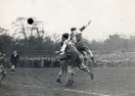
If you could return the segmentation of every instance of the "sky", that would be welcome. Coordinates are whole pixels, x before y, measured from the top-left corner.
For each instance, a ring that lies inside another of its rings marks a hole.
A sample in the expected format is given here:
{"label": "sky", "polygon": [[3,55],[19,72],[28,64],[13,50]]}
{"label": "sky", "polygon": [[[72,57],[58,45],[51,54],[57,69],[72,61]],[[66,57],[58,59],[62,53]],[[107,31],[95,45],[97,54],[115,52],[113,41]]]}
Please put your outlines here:
{"label": "sky", "polygon": [[90,26],[84,31],[83,35],[86,39],[93,40],[93,39],[98,40],[102,40],[106,39],[109,35],[110,34],[114,34],[116,33],[125,36],[135,35],[135,10],[134,12],[135,6],[135,0],[0,0],[0,26],[4,27],[5,28],[11,29],[11,23],[18,17],[24,17],[28,18],[31,17],[35,17],[39,20],[43,21],[45,30],[51,34],[57,33],[60,34],[65,32],[69,32],[71,27],[77,27],[79,28],[84,25],[90,20],[92,20],[92,22]]}

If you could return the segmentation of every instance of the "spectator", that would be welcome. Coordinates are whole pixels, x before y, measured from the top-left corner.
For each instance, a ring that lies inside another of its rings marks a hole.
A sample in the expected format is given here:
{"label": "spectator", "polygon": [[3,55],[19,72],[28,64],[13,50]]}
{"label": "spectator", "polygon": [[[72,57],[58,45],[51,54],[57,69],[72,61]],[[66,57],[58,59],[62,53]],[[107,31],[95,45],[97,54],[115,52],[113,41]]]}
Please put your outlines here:
{"label": "spectator", "polygon": [[15,71],[15,69],[18,63],[19,59],[19,55],[17,51],[16,50],[14,51],[13,52],[10,58],[10,60],[12,65],[11,66],[11,70],[14,71]]}

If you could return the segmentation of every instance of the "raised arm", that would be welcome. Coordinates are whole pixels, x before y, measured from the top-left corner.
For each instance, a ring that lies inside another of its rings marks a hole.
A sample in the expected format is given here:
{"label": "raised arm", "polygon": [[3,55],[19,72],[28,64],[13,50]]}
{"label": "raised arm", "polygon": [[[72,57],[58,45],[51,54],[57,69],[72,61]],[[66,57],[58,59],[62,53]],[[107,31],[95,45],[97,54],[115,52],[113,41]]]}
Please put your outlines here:
{"label": "raised arm", "polygon": [[90,25],[92,21],[90,20],[87,24],[81,27],[80,30],[82,32]]}

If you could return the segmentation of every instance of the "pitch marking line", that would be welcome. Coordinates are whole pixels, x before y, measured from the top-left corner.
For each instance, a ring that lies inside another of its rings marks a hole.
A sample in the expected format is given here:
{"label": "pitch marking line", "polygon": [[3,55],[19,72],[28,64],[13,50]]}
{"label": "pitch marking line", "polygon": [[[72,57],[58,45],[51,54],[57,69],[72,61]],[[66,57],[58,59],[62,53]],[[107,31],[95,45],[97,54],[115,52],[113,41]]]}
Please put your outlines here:
{"label": "pitch marking line", "polygon": [[[57,91],[58,90],[63,90],[63,91],[76,93],[83,94],[91,95],[102,96],[112,96],[108,94],[104,94],[95,92],[88,91],[90,92],[87,91],[74,89],[64,88],[66,89],[58,88],[52,88],[52,89]],[[18,87],[33,88],[44,89],[47,87],[43,87],[34,85],[29,85],[17,84]]]}
{"label": "pitch marking line", "polygon": [[89,92],[81,90],[69,89],[64,89],[64,91],[77,93],[86,94],[90,95],[103,96],[112,96],[110,95],[99,93],[93,92]]}

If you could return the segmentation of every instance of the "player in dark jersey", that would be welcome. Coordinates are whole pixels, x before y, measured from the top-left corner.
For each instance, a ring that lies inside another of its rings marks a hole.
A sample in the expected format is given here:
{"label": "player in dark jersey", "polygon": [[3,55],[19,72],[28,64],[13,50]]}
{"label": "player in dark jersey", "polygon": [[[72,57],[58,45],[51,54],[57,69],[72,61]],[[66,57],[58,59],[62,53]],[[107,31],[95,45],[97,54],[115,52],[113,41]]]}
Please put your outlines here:
{"label": "player in dark jersey", "polygon": [[[90,63],[89,60],[91,57],[91,61],[92,61],[90,65],[90,72],[91,70],[90,75],[92,80],[94,77],[92,69],[92,64],[95,64],[94,56],[92,52],[86,45],[83,41],[82,37],[82,33],[91,22],[91,20],[88,24],[78,29],[75,27],[71,28],[71,39],[74,43],[75,41],[75,45],[77,49],[83,56],[84,60],[84,64],[86,64]],[[82,67],[81,69],[85,68],[83,69],[88,69],[83,67],[85,66],[86,68],[86,65],[81,66],[83,65],[79,66]]]}
{"label": "player in dark jersey", "polygon": [[85,24],[87,25],[80,27],[82,28],[78,28],[74,27],[70,29],[71,33],[71,39],[74,43],[75,42],[76,47],[79,51],[80,52],[84,55],[83,56],[87,57],[86,56],[87,53],[91,58],[91,60],[95,62],[94,60],[94,56],[92,52],[86,45],[83,41],[82,34],[85,29],[90,25],[92,21],[91,20],[87,23],[89,24]]}

